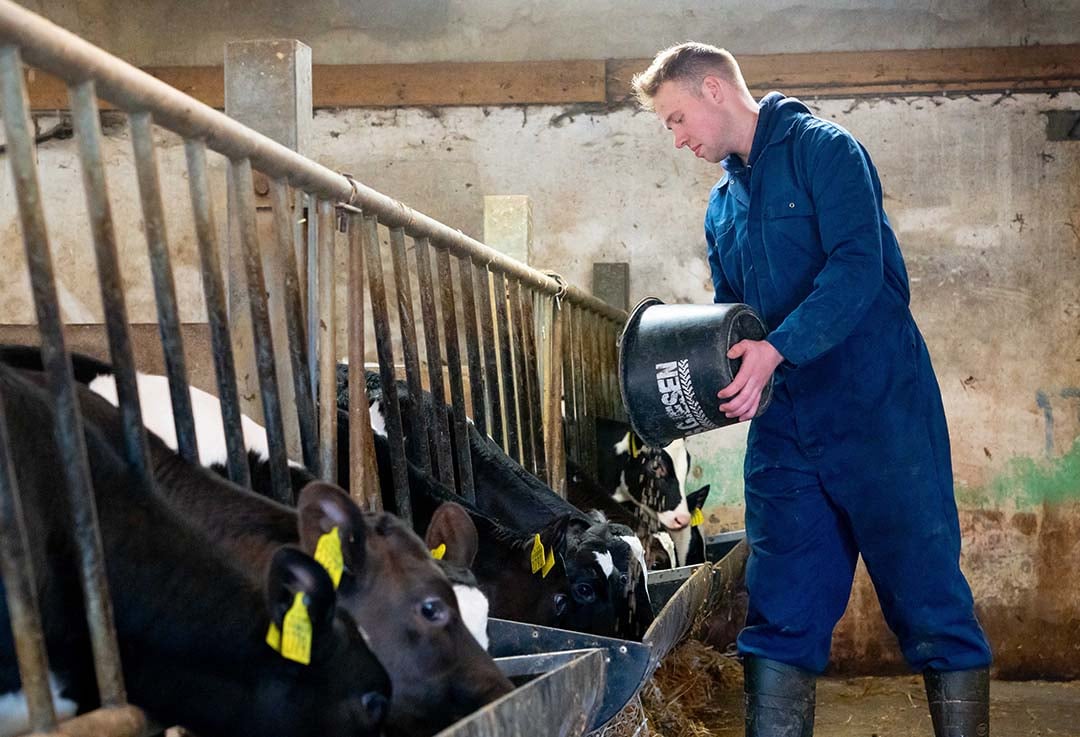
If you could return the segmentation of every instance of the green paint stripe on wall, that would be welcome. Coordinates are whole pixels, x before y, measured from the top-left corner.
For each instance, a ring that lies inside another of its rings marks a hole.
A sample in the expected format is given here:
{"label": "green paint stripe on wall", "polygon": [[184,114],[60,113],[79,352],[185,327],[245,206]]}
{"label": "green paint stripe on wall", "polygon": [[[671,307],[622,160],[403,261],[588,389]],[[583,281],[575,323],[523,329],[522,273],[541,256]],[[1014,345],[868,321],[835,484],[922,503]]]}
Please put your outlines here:
{"label": "green paint stripe on wall", "polygon": [[688,492],[710,483],[710,490],[705,506],[705,513],[714,507],[723,507],[742,506],[744,502],[743,489],[743,461],[745,453],[744,449],[728,449],[714,452],[708,456],[694,456],[691,477],[687,482]]}
{"label": "green paint stripe on wall", "polygon": [[983,486],[956,489],[957,503],[961,506],[981,508],[994,508],[1014,505],[1019,509],[1039,506],[1045,503],[1057,503],[1080,500],[1080,437],[1068,452],[1060,457],[1048,461],[1029,458],[1015,458],[1010,460],[1004,472]]}

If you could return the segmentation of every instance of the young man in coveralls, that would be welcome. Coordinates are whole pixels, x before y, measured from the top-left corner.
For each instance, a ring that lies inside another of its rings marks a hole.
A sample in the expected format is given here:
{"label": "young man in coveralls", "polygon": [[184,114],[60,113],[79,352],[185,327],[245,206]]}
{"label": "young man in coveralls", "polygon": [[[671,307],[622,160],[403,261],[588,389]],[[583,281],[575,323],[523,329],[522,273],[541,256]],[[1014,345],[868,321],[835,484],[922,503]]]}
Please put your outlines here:
{"label": "young man in coveralls", "polygon": [[743,361],[734,382],[719,392],[720,409],[729,417],[752,419],[769,378],[774,377],[773,402],[750,426],[744,467],[747,536],[752,550],[747,569],[749,615],[737,643],[744,662],[747,736],[810,736],[813,728],[815,679],[827,666],[833,628],[846,609],[858,555],[864,558],[886,619],[911,667],[923,673],[937,737],[984,737],[989,734],[988,695],[990,648],[974,615],[971,591],[959,567],[960,535],[954,496],[948,433],[940,393],[927,348],[909,310],[909,277],[884,209],[879,178],[866,150],[842,127],[814,116],[802,102],[773,91],[756,103],[733,57],[721,48],[690,42],[663,51],[633,82],[637,99],[673,133],[675,146],[723,167],[724,175],[712,190],[704,224],[716,303],[747,302],[771,329],[765,340],[738,342],[728,354]]}

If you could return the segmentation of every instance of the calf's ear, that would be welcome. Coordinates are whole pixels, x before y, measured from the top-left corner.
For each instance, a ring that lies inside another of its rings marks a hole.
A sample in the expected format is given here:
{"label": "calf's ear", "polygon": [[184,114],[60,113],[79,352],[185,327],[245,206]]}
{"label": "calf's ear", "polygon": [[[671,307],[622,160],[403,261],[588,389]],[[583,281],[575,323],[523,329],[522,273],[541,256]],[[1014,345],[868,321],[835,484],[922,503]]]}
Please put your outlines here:
{"label": "calf's ear", "polygon": [[686,499],[688,508],[691,512],[696,509],[703,509],[710,490],[710,485],[706,485],[691,493],[687,494]]}
{"label": "calf's ear", "polygon": [[471,568],[478,550],[478,532],[474,522],[465,509],[455,502],[444,502],[435,510],[425,535],[425,542],[430,550],[436,550],[442,545],[446,545],[443,559],[448,562]]}
{"label": "calf's ear", "polygon": [[[298,499],[298,523],[301,548],[327,566],[333,577],[335,565],[324,556],[332,559],[336,554],[335,546],[340,545],[341,565],[354,575],[359,575],[365,563],[365,539],[366,529],[362,511],[338,486],[322,481],[313,481],[303,488]],[[338,540],[322,539],[336,528]]]}
{"label": "calf's ear", "polygon": [[[279,549],[272,558],[267,576],[266,597],[270,618],[278,633],[276,644],[272,645],[287,658],[306,664],[310,663],[312,648],[332,629],[336,598],[334,586],[327,571],[311,557],[297,549],[287,546]],[[287,616],[291,619],[296,626],[286,626],[285,621]]]}
{"label": "calf's ear", "polygon": [[544,527],[539,533],[543,544],[548,548],[553,548],[557,550],[562,549],[567,540],[568,535],[573,519],[572,515],[568,514],[557,518]]}

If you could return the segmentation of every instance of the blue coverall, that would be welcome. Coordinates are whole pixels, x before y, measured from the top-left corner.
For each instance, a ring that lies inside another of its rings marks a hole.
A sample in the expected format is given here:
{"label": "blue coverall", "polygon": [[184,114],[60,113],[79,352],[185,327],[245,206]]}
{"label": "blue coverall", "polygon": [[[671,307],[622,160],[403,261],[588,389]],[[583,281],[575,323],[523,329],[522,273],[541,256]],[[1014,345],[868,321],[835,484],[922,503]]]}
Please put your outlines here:
{"label": "blue coverall", "polygon": [[847,607],[858,553],[863,555],[886,619],[912,668],[948,671],[985,667],[991,660],[989,645],[975,617],[970,589],[959,567],[960,535],[954,496],[948,433],[939,389],[926,346],[910,312],[908,278],[898,244],[883,209],[880,181],[865,149],[841,126],[814,117],[801,101],[772,92],[763,99],[748,162],[733,154],[722,162],[727,175],[712,190],[705,225],[716,303],[746,302],[760,314],[770,330],[767,339],[786,359],[776,370],[772,404],[751,424],[744,467],[747,535],[751,550],[747,571],[750,613],[738,641],[740,653],[777,660],[819,673],[827,666],[833,628]]}

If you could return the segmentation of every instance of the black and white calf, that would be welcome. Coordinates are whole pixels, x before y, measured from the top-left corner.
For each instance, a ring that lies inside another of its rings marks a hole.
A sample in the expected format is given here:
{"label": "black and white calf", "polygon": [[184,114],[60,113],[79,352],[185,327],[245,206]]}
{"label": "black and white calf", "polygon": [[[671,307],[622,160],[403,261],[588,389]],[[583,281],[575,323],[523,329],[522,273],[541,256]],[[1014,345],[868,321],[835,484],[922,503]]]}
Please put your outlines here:
{"label": "black and white calf", "polygon": [[[106,438],[87,422],[85,436],[121,660],[130,701],[162,724],[181,724],[206,737],[313,737],[320,734],[377,735],[386,711],[391,687],[386,673],[367,646],[353,619],[336,607],[337,595],[329,575],[313,558],[294,548],[283,547],[270,555],[258,579],[242,574],[229,555],[152,493],[148,495]],[[67,494],[57,476],[61,458],[54,444],[52,402],[43,389],[0,366],[0,388],[9,430],[9,448],[18,482],[27,529],[35,595],[40,606],[51,671],[50,680],[58,696],[61,716],[98,706],[89,638],[84,615]],[[6,596],[0,596],[0,734],[19,734],[27,729]],[[272,622],[281,628],[285,614],[303,600],[313,632],[308,666],[285,658],[265,641]]]}

